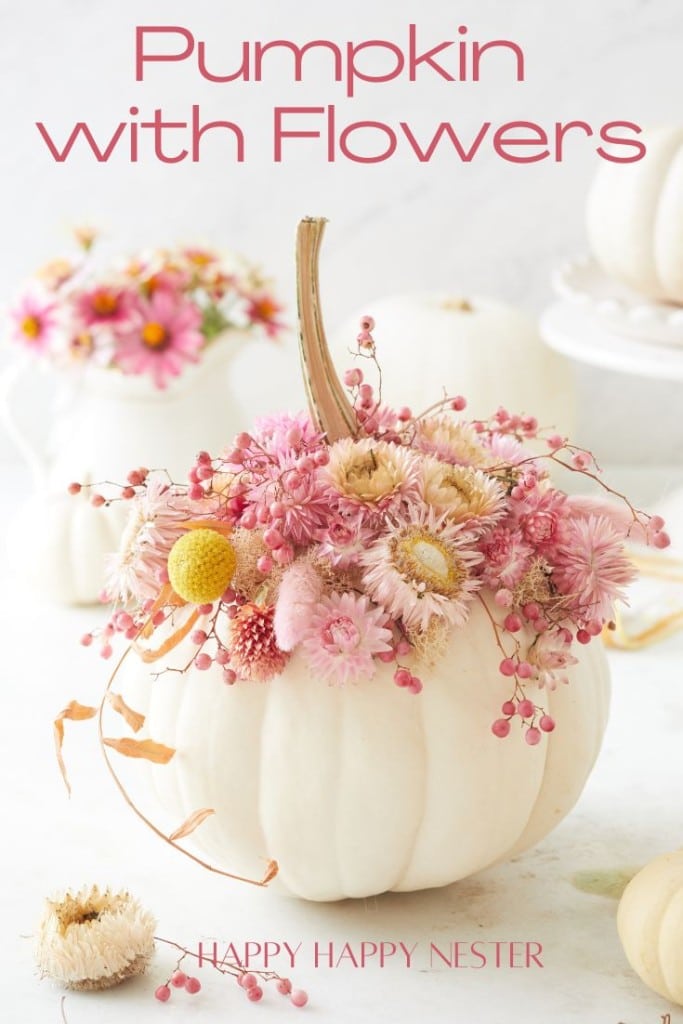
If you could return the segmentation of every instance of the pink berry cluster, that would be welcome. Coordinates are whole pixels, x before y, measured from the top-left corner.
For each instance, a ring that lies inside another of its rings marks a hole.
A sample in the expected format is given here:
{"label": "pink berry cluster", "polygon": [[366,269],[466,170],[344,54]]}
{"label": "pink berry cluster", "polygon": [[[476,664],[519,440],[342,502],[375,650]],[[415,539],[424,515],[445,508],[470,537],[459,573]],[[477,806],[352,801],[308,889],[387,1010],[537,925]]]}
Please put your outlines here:
{"label": "pink berry cluster", "polygon": [[[247,970],[238,963],[209,961],[212,967],[220,974],[234,978],[238,986],[244,993],[248,1001],[255,1003],[261,1001],[264,996],[264,984],[271,983],[277,992],[288,999],[295,1008],[303,1008],[308,1002],[308,993],[302,989],[293,989],[291,980],[270,971],[255,971]],[[154,995],[158,1001],[164,1003],[169,1001],[173,989],[183,990],[192,995],[199,993],[202,987],[198,978],[188,975],[180,966],[187,956],[198,956],[169,940],[158,939],[162,942],[182,950],[175,968],[168,980],[156,988]]]}
{"label": "pink berry cluster", "polygon": [[174,971],[169,979],[155,990],[155,998],[161,1002],[166,1002],[171,998],[172,988],[179,989],[183,989],[191,995],[197,994],[201,989],[201,984],[198,978],[186,975],[185,972],[178,968]]}
{"label": "pink berry cluster", "polygon": [[[127,483],[123,486],[116,486],[116,493],[115,498],[127,501],[134,499],[139,493],[138,489],[144,486],[150,473],[149,469],[145,467],[139,467],[129,472],[127,476]],[[90,502],[94,508],[99,508],[108,504],[113,498],[108,498],[98,491],[92,491],[91,487]],[[80,494],[84,489],[84,485],[75,481],[68,485],[68,493],[73,496]]]}

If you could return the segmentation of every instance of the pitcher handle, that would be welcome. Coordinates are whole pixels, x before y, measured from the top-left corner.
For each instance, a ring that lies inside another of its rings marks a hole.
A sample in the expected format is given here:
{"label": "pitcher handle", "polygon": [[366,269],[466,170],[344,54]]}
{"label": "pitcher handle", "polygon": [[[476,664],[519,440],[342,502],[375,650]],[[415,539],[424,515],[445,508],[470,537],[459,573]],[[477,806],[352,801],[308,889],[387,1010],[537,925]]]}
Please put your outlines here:
{"label": "pitcher handle", "polygon": [[45,487],[48,475],[48,456],[28,435],[21,424],[16,406],[16,388],[28,369],[36,365],[27,357],[13,361],[0,372],[0,418],[10,438],[23,457],[30,471],[36,491]]}

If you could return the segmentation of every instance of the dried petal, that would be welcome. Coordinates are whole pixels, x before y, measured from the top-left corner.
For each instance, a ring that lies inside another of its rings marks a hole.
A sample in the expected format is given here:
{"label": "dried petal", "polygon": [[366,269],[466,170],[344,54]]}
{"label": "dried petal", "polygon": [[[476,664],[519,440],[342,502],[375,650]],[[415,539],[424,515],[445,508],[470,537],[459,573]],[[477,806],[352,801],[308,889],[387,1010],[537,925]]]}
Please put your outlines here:
{"label": "dried petal", "polygon": [[145,716],[135,711],[128,706],[120,694],[110,692],[107,696],[108,701],[113,709],[122,716],[128,725],[134,732],[138,732],[143,726],[145,721]]}
{"label": "dried petal", "polygon": [[127,757],[144,759],[159,764],[167,764],[177,751],[164,745],[148,739],[142,741],[129,738],[114,739],[110,738],[103,738],[103,744],[115,750],[119,753]]}
{"label": "dried petal", "polygon": [[57,759],[61,774],[69,795],[71,795],[71,790],[62,753],[62,749],[64,738],[64,721],[82,721],[95,717],[98,712],[97,708],[82,705],[75,701],[71,701],[59,714],[54,722],[54,735]]}
{"label": "dried petal", "polygon": [[192,834],[209,816],[215,814],[215,810],[211,808],[206,808],[196,811],[187,818],[181,826],[172,833],[169,838],[172,842]]}
{"label": "dried petal", "polygon": [[279,866],[277,860],[270,860],[268,864],[267,869],[261,884],[266,885],[275,878],[279,871]]}

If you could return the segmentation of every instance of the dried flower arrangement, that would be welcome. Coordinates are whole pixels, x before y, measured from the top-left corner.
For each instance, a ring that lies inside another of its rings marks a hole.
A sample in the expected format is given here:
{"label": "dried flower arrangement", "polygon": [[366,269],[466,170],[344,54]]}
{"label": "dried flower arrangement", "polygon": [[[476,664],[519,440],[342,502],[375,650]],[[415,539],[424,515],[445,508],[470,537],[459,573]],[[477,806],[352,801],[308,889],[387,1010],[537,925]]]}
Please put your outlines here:
{"label": "dried flower arrangement", "polygon": [[78,259],[59,259],[47,265],[32,278],[9,315],[11,338],[24,348],[61,366],[91,364],[133,375],[148,374],[157,388],[164,388],[170,379],[179,375],[188,364],[198,362],[205,347],[226,330],[263,330],[268,337],[276,338],[282,326],[278,316],[282,310],[259,271],[241,258],[204,248],[183,247],[139,253],[120,265],[101,269],[92,259],[95,235],[89,231],[76,234],[82,246]]}
{"label": "dried flower arrangement", "polygon": [[[318,302],[317,258],[324,222],[310,219],[300,224],[298,244],[301,355],[311,414],[271,416],[238,435],[224,455],[199,452],[185,484],[144,468],[133,469],[119,495],[132,506],[131,520],[119,553],[111,559],[106,597],[112,609],[105,627],[81,638],[85,647],[97,643],[103,659],[113,656],[116,638],[125,639],[141,661],[156,668],[156,674],[206,672],[229,686],[262,684],[291,670],[329,685],[363,687],[377,674],[413,696],[430,687],[430,673],[477,603],[490,630],[504,700],[491,706],[490,729],[501,740],[514,730],[533,748],[557,725],[542,701],[543,693],[568,683],[577,645],[588,645],[611,623],[614,602],[622,597],[635,572],[624,543],[628,537],[663,549],[669,542],[661,517],[646,515],[604,483],[593,455],[539,425],[533,417],[498,409],[488,421],[465,419],[466,399],[446,395],[423,413],[384,405],[372,317],[364,317],[357,341],[357,362],[339,382],[329,358]],[[130,802],[105,749],[166,765],[176,750],[150,739],[105,739],[101,712],[107,700],[136,733],[145,721],[111,690],[115,672],[99,710],[100,737],[111,772],[134,810],[168,843],[190,834],[216,811],[204,806],[167,837]],[[561,468],[599,483],[615,502],[567,496],[550,479],[549,469]],[[60,751],[65,719],[96,717],[98,710],[71,703],[56,724]],[[191,645],[192,655],[182,668],[169,657],[181,643]],[[379,387],[367,383],[363,364],[378,372]],[[274,877],[279,865],[271,860],[261,886]],[[96,506],[106,501],[95,489],[90,498]]]}
{"label": "dried flower arrangement", "polygon": [[155,935],[156,922],[152,914],[126,891],[117,892],[92,886],[82,888],[75,893],[67,892],[46,901],[37,936],[35,956],[42,977],[49,977],[66,989],[85,992],[99,991],[116,986],[128,979],[144,973],[149,969],[157,943],[172,948],[179,954],[168,978],[155,989],[155,998],[162,1003],[169,1001],[173,988],[196,996],[203,987],[198,978],[181,969],[187,959],[203,960],[220,975],[233,978],[250,1002],[259,1002],[264,996],[263,983],[272,982],[278,993],[288,998],[293,1007],[301,1008],[308,1003],[308,995],[303,989],[293,989],[291,980],[273,971],[253,969],[227,957],[220,960],[203,957],[174,941]]}

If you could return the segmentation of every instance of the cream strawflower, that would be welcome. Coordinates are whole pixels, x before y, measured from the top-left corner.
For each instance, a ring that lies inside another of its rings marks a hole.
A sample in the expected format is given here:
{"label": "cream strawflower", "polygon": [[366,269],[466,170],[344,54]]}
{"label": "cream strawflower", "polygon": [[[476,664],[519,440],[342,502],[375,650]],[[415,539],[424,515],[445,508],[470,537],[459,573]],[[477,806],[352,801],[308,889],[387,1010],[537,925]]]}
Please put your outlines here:
{"label": "cream strawflower", "polygon": [[476,535],[465,530],[461,524],[450,523],[445,517],[438,518],[432,510],[417,510],[408,521],[397,523],[391,532],[380,537],[360,558],[364,567],[363,584],[375,602],[383,606],[392,617],[401,618],[407,629],[425,631],[433,617],[441,618],[453,626],[463,625],[468,616],[468,604],[480,583],[470,572],[483,558],[474,547]]}
{"label": "cream strawflower", "polygon": [[101,891],[96,886],[82,889],[75,894],[69,892],[47,901],[38,932],[36,960],[42,974],[73,990],[92,991],[113,987],[128,978],[144,972],[154,951],[155,918],[127,892]]}
{"label": "cream strawflower", "polygon": [[357,441],[350,438],[344,438],[329,448],[329,461],[323,472],[323,478],[333,494],[337,496],[340,507],[347,510],[358,509],[381,512],[397,509],[403,500],[409,501],[418,496],[419,461],[413,453],[401,446],[368,438]]}
{"label": "cream strawflower", "polygon": [[427,457],[422,461],[421,474],[422,498],[436,513],[446,515],[452,522],[468,522],[485,519],[488,527],[505,513],[506,493],[501,484],[481,471],[472,467],[449,464],[432,457]]}
{"label": "cream strawflower", "polygon": [[431,416],[416,421],[416,430],[413,442],[413,447],[428,454],[433,454],[443,461],[458,465],[483,467],[489,463],[490,455],[474,428],[469,423],[458,421],[445,414],[443,415]]}

